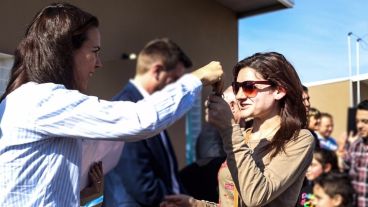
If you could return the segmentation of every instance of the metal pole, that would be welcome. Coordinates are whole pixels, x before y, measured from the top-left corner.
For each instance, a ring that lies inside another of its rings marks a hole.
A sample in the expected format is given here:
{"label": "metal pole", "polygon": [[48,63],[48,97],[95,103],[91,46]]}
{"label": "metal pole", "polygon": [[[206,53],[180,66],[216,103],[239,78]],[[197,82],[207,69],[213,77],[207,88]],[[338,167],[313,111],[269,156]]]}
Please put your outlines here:
{"label": "metal pole", "polygon": [[349,63],[348,67],[349,71],[349,95],[350,99],[349,101],[350,107],[353,107],[353,95],[352,78],[352,63],[351,46],[351,38],[352,32],[349,32],[347,37],[348,45],[348,57]]}
{"label": "metal pole", "polygon": [[359,48],[360,47],[359,43],[361,39],[362,38],[358,38],[356,41],[356,68],[357,84],[357,104],[361,103],[360,102],[360,82],[359,78],[360,70]]}

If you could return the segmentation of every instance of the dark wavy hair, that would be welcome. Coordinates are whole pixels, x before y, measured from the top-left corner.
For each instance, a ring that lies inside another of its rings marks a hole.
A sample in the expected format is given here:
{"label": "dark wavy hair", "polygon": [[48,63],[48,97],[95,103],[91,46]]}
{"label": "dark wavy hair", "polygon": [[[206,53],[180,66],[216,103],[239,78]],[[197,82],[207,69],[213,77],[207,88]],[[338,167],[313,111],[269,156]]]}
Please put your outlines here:
{"label": "dark wavy hair", "polygon": [[15,60],[10,75],[9,81],[5,91],[1,98],[1,101],[10,93],[26,82],[32,81],[38,83],[45,83],[50,82],[58,84],[62,84],[69,89],[77,89],[73,72],[74,68],[73,55],[74,51],[82,46],[83,42],[87,39],[87,31],[92,27],[98,27],[99,23],[98,19],[94,16],[82,10],[77,7],[67,3],[54,3],[47,6],[37,13],[33,20],[28,27],[26,31],[25,36],[21,41],[15,51]]}
{"label": "dark wavy hair", "polygon": [[268,146],[265,150],[273,150],[271,157],[272,158],[280,152],[284,150],[285,145],[292,139],[297,137],[300,131],[306,124],[306,111],[303,103],[302,96],[303,91],[301,82],[297,73],[294,68],[286,59],[283,55],[275,52],[268,52],[266,53],[257,53],[238,62],[233,69],[233,73],[234,81],[236,81],[240,70],[246,67],[249,67],[255,70],[271,83],[274,88],[280,87],[286,90],[286,95],[279,101],[281,122],[281,126]]}

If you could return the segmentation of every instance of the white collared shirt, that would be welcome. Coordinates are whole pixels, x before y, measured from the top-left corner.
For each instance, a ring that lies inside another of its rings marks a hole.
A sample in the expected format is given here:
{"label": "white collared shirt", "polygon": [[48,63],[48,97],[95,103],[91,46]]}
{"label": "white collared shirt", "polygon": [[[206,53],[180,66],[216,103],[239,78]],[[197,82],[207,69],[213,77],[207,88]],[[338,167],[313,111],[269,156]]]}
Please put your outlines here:
{"label": "white collared shirt", "polygon": [[0,103],[0,203],[4,206],[79,206],[79,176],[81,163],[81,139],[97,139],[131,141],[144,139],[160,132],[185,114],[191,107],[201,91],[202,85],[200,80],[189,74],[184,76],[175,83],[169,85],[162,90],[139,102],[135,103],[123,101],[105,101],[93,96],[87,96],[75,90],[68,90],[62,85],[50,83],[39,84],[32,82],[24,84],[10,94]]}

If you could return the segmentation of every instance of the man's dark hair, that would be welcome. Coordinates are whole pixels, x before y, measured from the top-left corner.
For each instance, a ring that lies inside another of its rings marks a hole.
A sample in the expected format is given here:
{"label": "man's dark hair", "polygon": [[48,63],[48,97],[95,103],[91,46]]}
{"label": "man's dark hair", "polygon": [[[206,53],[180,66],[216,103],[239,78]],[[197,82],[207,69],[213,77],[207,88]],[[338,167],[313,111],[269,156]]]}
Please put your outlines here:
{"label": "man's dark hair", "polygon": [[326,112],[321,112],[320,114],[320,118],[327,117],[331,119],[333,119],[333,116],[330,114]]}
{"label": "man's dark hair", "polygon": [[363,101],[358,104],[357,109],[366,110],[368,110],[368,99],[367,99]]}

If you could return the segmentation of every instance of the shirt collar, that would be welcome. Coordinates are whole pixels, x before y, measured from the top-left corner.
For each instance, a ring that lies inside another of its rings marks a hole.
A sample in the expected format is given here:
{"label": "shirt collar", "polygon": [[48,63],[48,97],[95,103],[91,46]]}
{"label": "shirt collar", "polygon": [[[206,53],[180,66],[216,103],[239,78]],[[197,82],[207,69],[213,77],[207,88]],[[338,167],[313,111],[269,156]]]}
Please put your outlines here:
{"label": "shirt collar", "polygon": [[128,80],[130,81],[130,83],[134,85],[138,90],[144,98],[147,97],[151,96],[150,95],[142,86],[142,85],[133,79]]}

